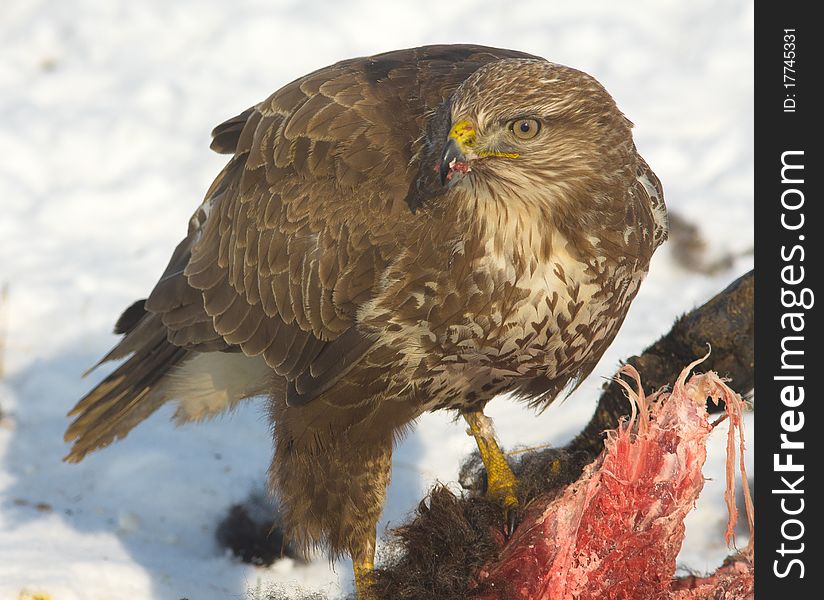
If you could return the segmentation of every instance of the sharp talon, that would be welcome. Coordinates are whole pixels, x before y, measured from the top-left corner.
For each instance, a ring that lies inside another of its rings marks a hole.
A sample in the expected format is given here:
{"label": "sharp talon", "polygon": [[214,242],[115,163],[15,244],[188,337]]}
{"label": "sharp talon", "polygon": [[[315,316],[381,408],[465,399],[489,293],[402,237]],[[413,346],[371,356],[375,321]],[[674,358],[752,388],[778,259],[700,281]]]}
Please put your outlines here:
{"label": "sharp talon", "polygon": [[520,521],[520,512],[517,507],[510,507],[507,509],[506,520],[506,526],[505,535],[508,540],[511,537]]}

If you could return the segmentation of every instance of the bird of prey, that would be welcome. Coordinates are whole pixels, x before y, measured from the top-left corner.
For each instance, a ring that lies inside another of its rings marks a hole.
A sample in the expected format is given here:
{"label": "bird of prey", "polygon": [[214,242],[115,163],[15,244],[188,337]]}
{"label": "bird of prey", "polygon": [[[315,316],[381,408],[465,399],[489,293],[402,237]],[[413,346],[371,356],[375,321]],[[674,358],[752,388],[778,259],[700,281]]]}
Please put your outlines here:
{"label": "bird of prey", "polygon": [[129,307],[115,324],[123,339],[102,361],[129,357],[75,406],[65,439],[75,442],[66,459],[73,462],[121,437],[166,402],[175,402],[177,423],[206,419],[254,396],[266,396],[274,432],[274,453],[269,474],[291,541],[353,558],[358,595],[365,598],[374,556],[377,524],[389,478],[393,443],[423,412],[449,408],[465,416],[489,472],[488,493],[510,509],[518,505],[517,486],[482,409],[494,396],[507,392],[540,408],[587,376],[613,339],[668,227],[660,182],[636,150],[628,121],[602,86],[586,73],[516,51],[469,45],[442,45],[416,48],[342,61],[297,79],[214,130],[212,148],[231,157],[190,220],[187,233],[148,298]]}

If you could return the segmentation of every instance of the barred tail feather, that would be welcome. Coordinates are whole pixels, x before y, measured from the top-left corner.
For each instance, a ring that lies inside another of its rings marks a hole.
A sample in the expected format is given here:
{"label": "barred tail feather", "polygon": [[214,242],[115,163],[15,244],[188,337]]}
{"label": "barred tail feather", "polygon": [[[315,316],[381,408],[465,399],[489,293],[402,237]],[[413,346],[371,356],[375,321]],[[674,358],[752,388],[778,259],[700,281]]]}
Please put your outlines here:
{"label": "barred tail feather", "polygon": [[147,313],[112,352],[108,354],[104,360],[122,357],[131,352],[132,356],[78,402],[68,415],[75,418],[64,435],[67,442],[74,442],[71,450],[64,460],[78,463],[88,453],[111,443],[126,436],[130,430],[153,413],[169,398],[160,384],[165,374],[182,361],[191,352],[167,342],[166,330],[155,315]]}

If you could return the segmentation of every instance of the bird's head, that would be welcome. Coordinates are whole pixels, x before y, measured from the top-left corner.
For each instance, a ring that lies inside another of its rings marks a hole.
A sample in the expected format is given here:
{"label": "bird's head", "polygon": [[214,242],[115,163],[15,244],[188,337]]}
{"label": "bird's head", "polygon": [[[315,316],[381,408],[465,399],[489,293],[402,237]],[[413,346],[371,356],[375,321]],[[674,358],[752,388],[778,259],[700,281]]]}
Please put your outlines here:
{"label": "bird's head", "polygon": [[487,64],[472,75],[454,92],[449,105],[449,125],[434,166],[442,186],[464,188],[476,195],[554,203],[583,201],[598,202],[599,190],[609,188],[617,180],[626,181],[627,171],[634,169],[631,124],[617,108],[612,98],[596,80],[585,73],[540,59],[506,59]]}

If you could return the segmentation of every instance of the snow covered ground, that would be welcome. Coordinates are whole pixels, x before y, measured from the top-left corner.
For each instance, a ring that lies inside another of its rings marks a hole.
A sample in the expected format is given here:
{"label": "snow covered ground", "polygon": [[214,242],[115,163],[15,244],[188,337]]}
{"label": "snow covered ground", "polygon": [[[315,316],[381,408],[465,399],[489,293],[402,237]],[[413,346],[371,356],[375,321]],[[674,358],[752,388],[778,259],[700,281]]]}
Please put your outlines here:
{"label": "snow covered ground", "polygon": [[[83,380],[78,376],[116,342],[110,328],[121,310],[150,289],[185,229],[188,217],[225,159],[208,151],[210,129],[299,75],[343,58],[429,43],[473,42],[525,50],[590,72],[606,86],[635,125],[637,145],[663,181],[669,208],[699,226],[712,258],[735,253],[734,266],[707,277],[676,265],[668,248],[660,250],[623,329],[593,375],[571,399],[538,416],[501,398],[489,405],[502,441],[508,446],[566,442],[588,421],[604,377],[612,375],[620,358],[639,351],[668,329],[674,317],[709,298],[751,267],[752,222],[752,2],[736,0],[585,2],[420,1],[403,4],[366,0],[344,3],[250,0],[74,0],[4,0],[0,22],[0,290],[0,503],[0,599],[42,591],[54,599],[241,598],[249,590],[296,584],[336,597],[350,590],[350,565],[328,566],[323,557],[306,566],[284,560],[265,570],[238,563],[216,547],[213,529],[229,507],[263,484],[272,446],[266,419],[254,404],[209,424],[175,429],[163,409],[119,443],[77,465],[63,464],[65,413],[107,370]],[[454,482],[461,458],[473,449],[473,440],[445,414],[432,414],[398,447],[383,525],[400,522],[434,481]],[[714,434],[707,482],[699,508],[690,516],[682,564],[698,571],[713,569],[728,552],[722,540],[723,431]]]}

